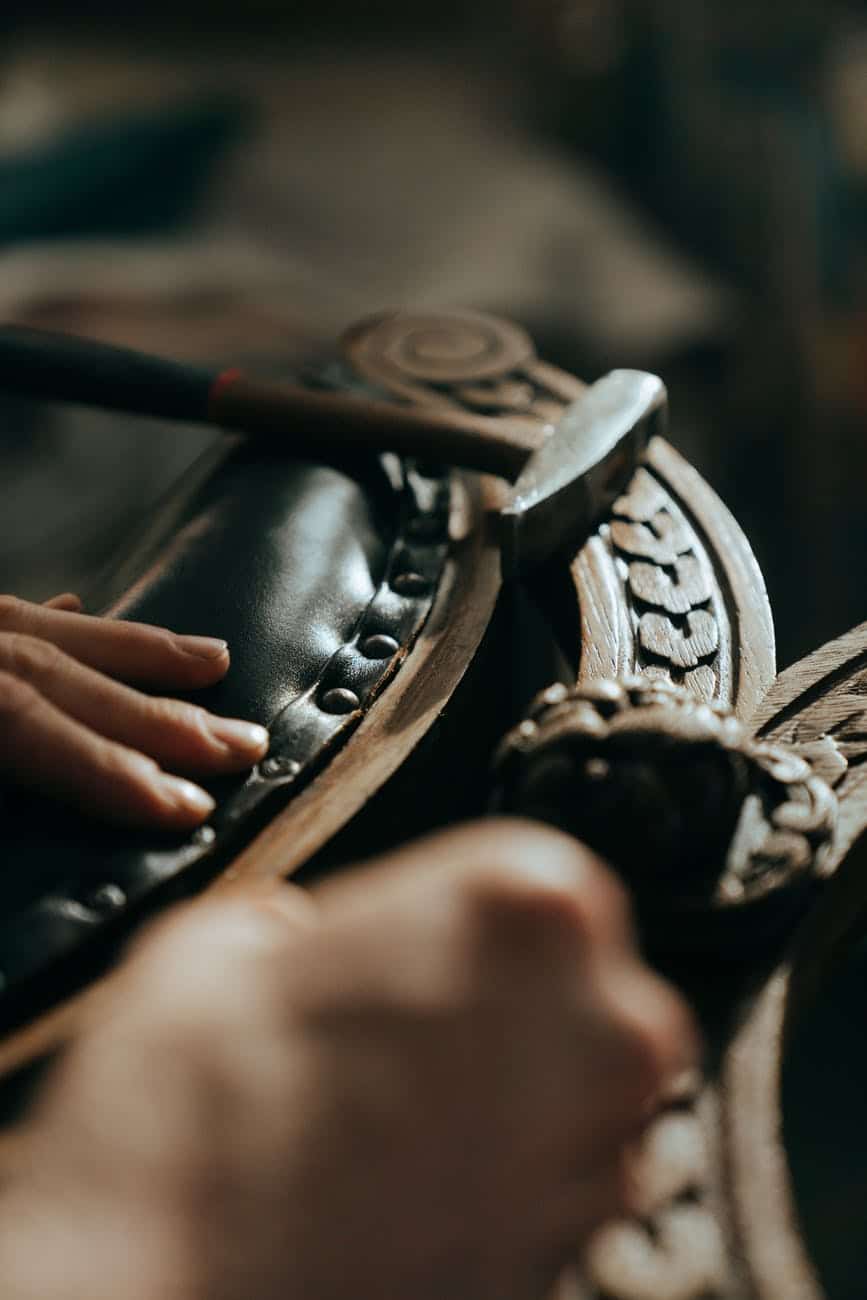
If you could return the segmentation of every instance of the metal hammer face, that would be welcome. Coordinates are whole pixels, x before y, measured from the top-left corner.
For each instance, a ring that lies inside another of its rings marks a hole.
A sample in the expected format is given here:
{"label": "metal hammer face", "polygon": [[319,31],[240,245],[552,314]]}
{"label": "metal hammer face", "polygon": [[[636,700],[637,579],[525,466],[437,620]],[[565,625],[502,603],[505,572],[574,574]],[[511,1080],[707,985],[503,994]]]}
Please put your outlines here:
{"label": "metal hammer face", "polygon": [[630,478],[650,436],[664,431],[668,395],[663,381],[653,374],[632,370],[615,370],[596,382],[566,409],[548,437],[530,457],[514,485],[509,502],[501,511],[503,576],[509,578],[525,575],[562,548],[578,546],[607,512]]}
{"label": "metal hammer face", "polygon": [[431,448],[456,464],[509,476],[515,484],[501,516],[502,568],[506,578],[527,574],[563,547],[578,549],[627,484],[649,436],[664,426],[667,390],[657,376],[633,370],[616,370],[589,387],[568,373],[539,361],[530,335],[513,323],[476,312],[388,312],[357,324],[343,337],[344,354],[358,374],[377,389],[413,406],[443,427]]}

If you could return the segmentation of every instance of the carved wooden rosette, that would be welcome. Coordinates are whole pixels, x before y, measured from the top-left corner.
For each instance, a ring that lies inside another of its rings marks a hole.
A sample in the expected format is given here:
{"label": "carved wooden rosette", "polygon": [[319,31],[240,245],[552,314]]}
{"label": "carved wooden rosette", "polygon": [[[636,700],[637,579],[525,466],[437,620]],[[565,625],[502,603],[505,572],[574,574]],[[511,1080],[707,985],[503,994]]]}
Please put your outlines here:
{"label": "carved wooden rosette", "polygon": [[582,394],[586,385],[568,373],[539,360],[532,341],[523,329],[513,323],[478,313],[462,312],[445,315],[434,313],[404,313],[374,317],[359,323],[345,334],[342,345],[347,359],[365,380],[392,395],[413,404],[451,408],[543,425],[556,423],[566,406]]}
{"label": "carved wooden rosette", "polygon": [[836,801],[829,787],[793,749],[756,740],[731,712],[716,704],[702,702],[665,679],[636,675],[620,679],[592,679],[569,690],[560,682],[540,694],[525,720],[504,739],[495,761],[498,807],[556,824],[597,849],[628,880],[649,941],[671,948],[710,949],[726,956],[744,940],[746,914],[766,932],[783,896],[790,896],[829,870],[836,818]]}
{"label": "carved wooden rosette", "polygon": [[[657,895],[652,939],[686,932],[702,941],[715,914],[725,913],[722,947],[749,969],[764,960],[743,943],[743,926],[761,901],[784,902],[807,882],[834,874],[867,818],[867,624],[788,670],[775,682],[773,621],[760,571],[738,524],[697,473],[662,439],[657,437],[611,513],[568,565],[581,617],[577,684],[552,686],[502,745],[497,762],[500,807],[535,812],[608,849],[643,901]],[[822,959],[851,923],[853,897],[863,903],[863,887],[841,870],[827,886],[816,940],[789,955],[749,997],[712,954],[681,979],[687,992],[729,979],[732,989],[724,1015],[705,1021],[714,1062],[705,1079],[681,1080],[644,1136],[635,1164],[638,1207],[634,1219],[606,1226],[589,1245],[581,1272],[563,1279],[556,1300],[822,1300],[798,1227],[780,1128],[780,1076],[786,1023],[821,973]],[[469,314],[456,318],[390,317],[366,323],[349,337],[348,354],[366,379],[406,401],[443,404],[547,424],[583,391],[580,382],[538,362],[528,337],[508,324]],[[697,800],[690,765],[717,786]],[[730,1016],[742,1025],[730,1042],[723,1027]],[[594,817],[594,797],[607,804],[608,816]]]}

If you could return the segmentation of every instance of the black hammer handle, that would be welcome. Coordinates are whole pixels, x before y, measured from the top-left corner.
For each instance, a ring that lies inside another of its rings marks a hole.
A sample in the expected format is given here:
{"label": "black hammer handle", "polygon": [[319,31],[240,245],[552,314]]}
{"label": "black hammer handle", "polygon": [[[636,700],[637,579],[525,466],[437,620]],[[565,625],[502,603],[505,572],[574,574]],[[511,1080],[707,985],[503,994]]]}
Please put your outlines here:
{"label": "black hammer handle", "polygon": [[66,401],[177,419],[199,421],[207,417],[209,395],[218,373],[70,335],[13,326],[0,328],[0,390],[39,399]]}
{"label": "black hammer handle", "polygon": [[470,415],[458,410],[418,408],[340,394],[315,391],[296,385],[247,380],[239,369],[218,370],[197,367],[78,337],[13,326],[0,327],[0,390],[38,399],[81,403],[114,410],[209,424],[263,437],[299,457],[363,450],[388,450],[515,478],[541,440],[541,431],[521,422]]}

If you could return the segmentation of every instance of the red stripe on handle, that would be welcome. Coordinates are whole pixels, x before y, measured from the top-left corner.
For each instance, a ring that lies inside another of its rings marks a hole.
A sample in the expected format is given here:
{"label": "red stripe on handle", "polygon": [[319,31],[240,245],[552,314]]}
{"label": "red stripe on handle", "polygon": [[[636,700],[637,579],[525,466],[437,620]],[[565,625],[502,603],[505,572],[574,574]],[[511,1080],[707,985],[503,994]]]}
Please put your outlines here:
{"label": "red stripe on handle", "polygon": [[209,393],[209,407],[213,408],[226,391],[241,377],[243,372],[238,367],[232,367],[221,372],[212,383]]}

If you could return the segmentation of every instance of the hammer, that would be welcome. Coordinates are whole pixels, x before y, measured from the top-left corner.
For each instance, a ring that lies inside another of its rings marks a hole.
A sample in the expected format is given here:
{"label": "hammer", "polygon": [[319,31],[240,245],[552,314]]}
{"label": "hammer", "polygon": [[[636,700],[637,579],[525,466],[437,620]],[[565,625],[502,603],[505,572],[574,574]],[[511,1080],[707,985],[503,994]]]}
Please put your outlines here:
{"label": "hammer", "polygon": [[508,577],[528,573],[561,548],[579,544],[608,509],[630,477],[648,437],[664,419],[667,392],[659,377],[636,370],[615,370],[586,388],[550,421],[511,415],[492,416],[445,404],[415,406],[371,396],[315,390],[296,384],[247,379],[240,369],[207,369],[79,337],[8,325],[0,329],[0,392],[216,426],[254,436],[299,458],[329,456],[342,451],[388,451],[490,473],[514,483],[501,513],[503,574]]}

